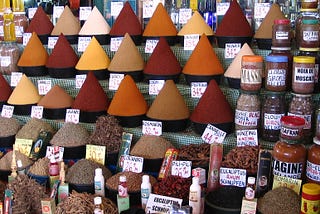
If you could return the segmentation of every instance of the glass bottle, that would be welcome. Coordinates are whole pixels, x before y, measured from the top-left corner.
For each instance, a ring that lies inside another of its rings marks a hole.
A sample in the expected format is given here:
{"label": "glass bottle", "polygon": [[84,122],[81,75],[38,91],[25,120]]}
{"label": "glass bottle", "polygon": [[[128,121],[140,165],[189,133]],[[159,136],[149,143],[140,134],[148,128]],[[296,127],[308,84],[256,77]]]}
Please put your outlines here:
{"label": "glass bottle", "polygon": [[253,200],[255,197],[255,177],[248,177],[247,181],[247,185],[245,191],[245,198],[248,200]]}
{"label": "glass bottle", "polygon": [[309,94],[313,92],[314,91],[315,63],[315,59],[314,57],[306,56],[294,56],[293,61],[293,67],[292,72],[293,70],[292,79],[292,88],[293,92],[303,94]]}
{"label": "glass bottle", "polygon": [[272,29],[272,46],[279,47],[291,47],[291,40],[292,36],[291,35],[291,31],[290,20],[288,19],[275,19],[274,22]]}
{"label": "glass bottle", "polygon": [[313,145],[309,147],[308,154],[307,162],[306,167],[306,176],[307,182],[315,183],[320,184],[320,141],[316,136],[313,140]]}
{"label": "glass bottle", "polygon": [[172,21],[173,23],[176,27],[176,29],[179,29],[179,11],[177,7],[177,0],[172,0],[170,11],[170,14],[169,12]]}
{"label": "glass bottle", "polygon": [[305,48],[315,48],[319,47],[319,20],[315,19],[303,19],[301,25],[300,36],[300,42],[299,40],[300,47]]}
{"label": "glass bottle", "polygon": [[214,18],[214,7],[213,9],[214,4],[213,0],[205,0],[205,10],[203,14],[204,19],[208,26],[209,26],[214,30],[215,23],[213,22],[215,21]]}

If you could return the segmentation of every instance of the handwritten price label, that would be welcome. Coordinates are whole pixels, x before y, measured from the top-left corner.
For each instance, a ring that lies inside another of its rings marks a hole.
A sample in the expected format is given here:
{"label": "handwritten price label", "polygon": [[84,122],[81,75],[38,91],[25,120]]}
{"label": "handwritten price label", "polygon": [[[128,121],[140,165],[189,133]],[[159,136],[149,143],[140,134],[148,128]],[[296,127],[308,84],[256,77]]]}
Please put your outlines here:
{"label": "handwritten price label", "polygon": [[192,162],[190,161],[172,161],[171,170],[171,175],[178,176],[184,178],[189,178],[191,175],[191,170]]}
{"label": "handwritten price label", "polygon": [[82,74],[80,75],[76,75],[75,82],[75,88],[80,89],[82,86],[85,80],[87,75],[86,74]]}
{"label": "handwritten price label", "polygon": [[84,52],[86,49],[91,40],[91,37],[78,37],[78,52]]}
{"label": "handwritten price label", "polygon": [[142,129],[142,133],[148,135],[153,135],[158,136],[162,135],[162,122],[154,121],[149,121],[143,120],[142,123],[143,121]]}
{"label": "handwritten price label", "polygon": [[228,2],[219,2],[221,3],[217,3],[217,9],[216,7],[217,13],[218,16],[222,16],[225,15],[226,11],[229,9],[230,3]]}
{"label": "handwritten price label", "polygon": [[143,3],[143,18],[151,18],[156,7],[156,3],[152,0],[144,0]]}
{"label": "handwritten price label", "polygon": [[201,98],[207,87],[207,82],[191,82],[191,97],[194,98]]}
{"label": "handwritten price label", "polygon": [[237,146],[258,146],[258,134],[256,129],[252,129],[254,130],[239,130],[236,132],[237,138]]}
{"label": "handwritten price label", "polygon": [[160,91],[165,83],[165,80],[149,80],[149,95],[158,95]]}
{"label": "handwritten price label", "polygon": [[153,53],[154,49],[156,46],[159,40],[153,40],[147,39],[146,42],[145,49],[145,53]]}
{"label": "handwritten price label", "polygon": [[42,119],[43,115],[43,106],[32,106],[31,111],[31,117],[33,118]]}
{"label": "handwritten price label", "polygon": [[64,6],[54,6],[53,9],[53,17],[54,19],[58,19],[61,15],[64,9]]}
{"label": "handwritten price label", "polygon": [[226,132],[225,132],[210,124],[208,124],[201,137],[205,142],[209,144],[216,143],[221,143],[223,142],[225,137],[226,137]]}
{"label": "handwritten price label", "polygon": [[78,109],[67,109],[66,112],[65,122],[69,122],[77,124],[78,123],[79,123],[80,110]]}
{"label": "handwritten price label", "polygon": [[271,5],[269,4],[271,3],[255,3],[254,10],[254,18],[257,19],[261,19],[265,18],[265,17],[269,10]]}
{"label": "handwritten price label", "polygon": [[29,156],[31,149],[33,141],[32,139],[24,139],[16,138],[15,143],[15,149],[21,153],[27,156],[28,158]]}
{"label": "handwritten price label", "polygon": [[185,35],[184,38],[184,50],[194,50],[194,49],[198,43],[199,39],[199,35],[197,34],[188,34],[190,35]]}
{"label": "handwritten price label", "polygon": [[1,66],[2,67],[8,67],[11,63],[12,59],[11,61],[11,56],[2,56],[1,59],[1,64],[0,62]]}
{"label": "handwritten price label", "polygon": [[123,170],[124,171],[128,171],[137,173],[141,173],[143,170],[143,163],[144,159],[141,157],[126,155],[122,157],[124,157]]}
{"label": "handwritten price label", "polygon": [[118,49],[123,39],[123,37],[118,37],[114,38],[111,38],[110,43],[110,51],[116,52]]}
{"label": "handwritten price label", "polygon": [[123,7],[123,2],[111,2],[111,16],[117,17],[121,11]]}
{"label": "handwritten price label", "polygon": [[14,110],[14,106],[7,105],[3,105],[1,113],[1,116],[7,118],[11,118],[13,115]]}
{"label": "handwritten price label", "polygon": [[103,165],[105,164],[105,158],[106,150],[106,146],[90,145],[86,145],[86,158],[87,160],[91,160],[95,162],[99,163]]}
{"label": "handwritten price label", "polygon": [[28,8],[28,18],[31,19],[32,19],[37,9],[38,8]]}
{"label": "handwritten price label", "polygon": [[109,80],[109,90],[118,90],[118,88],[120,84],[124,77],[124,74],[112,74],[111,72]]}
{"label": "handwritten price label", "polygon": [[47,146],[46,153],[46,158],[47,156],[50,160],[50,157],[54,156],[55,160],[58,161],[63,161],[64,147],[56,146]]}
{"label": "handwritten price label", "polygon": [[191,17],[192,15],[192,9],[190,8],[182,8],[180,9],[179,10],[179,23],[182,24],[186,24]]}
{"label": "handwritten price label", "polygon": [[22,76],[22,73],[20,72],[13,72],[12,71],[11,76],[10,86],[15,87],[16,87],[20,80]]}
{"label": "handwritten price label", "polygon": [[53,49],[57,42],[58,38],[59,37],[49,37],[48,40],[48,47],[49,49]]}
{"label": "handwritten price label", "polygon": [[26,46],[30,39],[32,35],[32,33],[23,33],[23,46]]}
{"label": "handwritten price label", "polygon": [[79,19],[84,21],[87,20],[91,12],[91,7],[80,7],[79,12]]}
{"label": "handwritten price label", "polygon": [[225,46],[225,56],[226,60],[227,58],[231,59],[232,57],[232,59],[237,55],[241,48],[241,43],[226,43]]}
{"label": "handwritten price label", "polygon": [[229,168],[221,167],[220,170],[220,185],[232,186],[245,187],[246,185],[246,170],[244,169]]}
{"label": "handwritten price label", "polygon": [[39,95],[46,95],[49,90],[50,92],[50,90],[52,86],[51,80],[38,80],[38,87]]}

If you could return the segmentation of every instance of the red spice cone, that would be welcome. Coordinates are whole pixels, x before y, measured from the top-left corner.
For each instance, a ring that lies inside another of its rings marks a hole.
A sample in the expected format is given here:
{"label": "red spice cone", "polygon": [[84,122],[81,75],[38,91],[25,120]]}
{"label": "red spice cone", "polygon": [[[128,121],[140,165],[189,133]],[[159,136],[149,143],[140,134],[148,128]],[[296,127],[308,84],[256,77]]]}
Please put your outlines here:
{"label": "red spice cone", "polygon": [[4,75],[0,74],[0,101],[7,101],[9,98],[12,92],[12,89],[9,84],[3,76]]}

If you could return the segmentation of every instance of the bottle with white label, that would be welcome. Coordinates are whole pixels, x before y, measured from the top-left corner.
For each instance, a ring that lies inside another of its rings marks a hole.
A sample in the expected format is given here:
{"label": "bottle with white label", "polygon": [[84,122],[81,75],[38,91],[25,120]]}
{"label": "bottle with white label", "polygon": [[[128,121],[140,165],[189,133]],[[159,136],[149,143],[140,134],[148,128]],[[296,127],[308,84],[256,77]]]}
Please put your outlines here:
{"label": "bottle with white label", "polygon": [[248,177],[247,185],[245,191],[245,198],[248,200],[253,200],[255,197],[255,177]]}
{"label": "bottle with white label", "polygon": [[145,209],[147,202],[151,192],[151,187],[152,189],[151,185],[150,180],[148,175],[144,175],[142,176],[141,191],[141,205],[143,209]]}
{"label": "bottle with white label", "polygon": [[103,177],[102,170],[101,168],[96,168],[95,171],[94,184],[95,194],[101,196],[105,197],[105,178]]}
{"label": "bottle with white label", "polygon": [[195,214],[199,214],[201,211],[201,187],[199,183],[199,177],[193,177],[192,179],[192,183],[190,187],[189,194],[189,206],[193,207],[192,208],[192,213]]}

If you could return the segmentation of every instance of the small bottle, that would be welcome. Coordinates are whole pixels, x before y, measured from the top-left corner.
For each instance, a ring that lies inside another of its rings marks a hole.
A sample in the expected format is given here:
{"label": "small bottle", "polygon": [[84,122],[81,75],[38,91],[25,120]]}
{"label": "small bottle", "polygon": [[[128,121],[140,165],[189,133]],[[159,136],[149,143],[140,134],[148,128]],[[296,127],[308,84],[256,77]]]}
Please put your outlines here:
{"label": "small bottle", "polygon": [[189,196],[189,206],[193,207],[192,208],[192,213],[195,214],[199,214],[201,211],[201,187],[199,183],[199,177],[193,177],[192,179],[192,183],[190,187]]}
{"label": "small bottle", "polygon": [[21,174],[19,175],[24,174],[25,174],[25,169],[23,167],[22,162],[19,158],[17,161],[17,170],[18,174]]}
{"label": "small bottle", "polygon": [[245,198],[248,200],[253,200],[255,196],[255,177],[248,177],[248,180],[247,185],[245,191]]}
{"label": "small bottle", "polygon": [[152,189],[151,185],[150,180],[148,175],[144,175],[142,176],[141,191],[141,204],[143,209],[145,209],[149,196],[151,192],[151,187]]}
{"label": "small bottle", "polygon": [[55,158],[53,156],[50,158],[49,171],[49,175],[51,176],[55,176],[59,175],[59,167],[58,163],[57,163]]}
{"label": "small bottle", "polygon": [[125,175],[121,175],[119,178],[118,193],[119,196],[122,197],[127,197],[128,195],[127,182],[126,177]]}
{"label": "small bottle", "polygon": [[96,168],[95,171],[94,183],[95,193],[96,195],[103,196],[104,198],[105,194],[105,178],[103,177],[102,170],[101,168]]}
{"label": "small bottle", "polygon": [[102,214],[104,213],[102,205],[102,198],[99,196],[98,196],[94,198],[94,204],[95,208],[94,209],[94,214]]}

